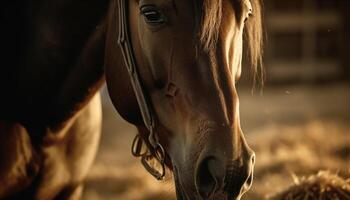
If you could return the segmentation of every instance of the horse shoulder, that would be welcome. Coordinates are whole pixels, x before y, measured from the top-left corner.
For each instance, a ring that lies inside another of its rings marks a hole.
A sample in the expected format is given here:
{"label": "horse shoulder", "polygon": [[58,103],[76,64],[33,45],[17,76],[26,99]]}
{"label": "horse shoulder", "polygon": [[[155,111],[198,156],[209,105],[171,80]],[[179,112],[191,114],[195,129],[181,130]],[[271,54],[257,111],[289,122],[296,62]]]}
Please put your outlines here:
{"label": "horse shoulder", "polygon": [[30,133],[26,128],[19,124],[0,121],[0,187],[0,199],[35,199],[39,200],[56,199],[80,199],[83,182],[91,166],[96,154],[101,133],[102,117],[102,113],[101,102],[99,92],[91,100],[72,120],[69,124],[58,132],[53,134],[62,136],[53,140],[46,139],[45,143],[39,145],[34,143]]}
{"label": "horse shoulder", "polygon": [[38,190],[36,194],[36,199],[48,199],[59,197],[63,199],[78,198],[80,195],[83,181],[87,174],[91,166],[96,154],[101,133],[102,117],[102,111],[100,97],[98,92],[92,99],[77,115],[69,127],[61,130],[66,133],[57,133],[65,136],[61,140],[43,147],[42,150],[45,160],[43,164],[41,174],[43,174],[39,183]]}

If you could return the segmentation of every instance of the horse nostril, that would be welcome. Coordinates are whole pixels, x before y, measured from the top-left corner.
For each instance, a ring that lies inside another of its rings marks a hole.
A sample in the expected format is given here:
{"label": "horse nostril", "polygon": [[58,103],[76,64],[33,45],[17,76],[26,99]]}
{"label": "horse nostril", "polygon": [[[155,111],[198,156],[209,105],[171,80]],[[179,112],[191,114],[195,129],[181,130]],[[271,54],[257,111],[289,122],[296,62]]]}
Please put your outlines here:
{"label": "horse nostril", "polygon": [[225,190],[230,196],[229,200],[230,199],[237,198],[238,196],[242,196],[243,194],[249,190],[253,182],[253,176],[255,160],[255,156],[254,152],[250,153],[244,157],[242,157],[242,163],[236,160],[231,162],[227,170],[227,175],[225,178]]}
{"label": "horse nostril", "polygon": [[224,176],[222,168],[220,168],[220,165],[214,157],[209,157],[207,158],[202,160],[197,167],[196,174],[196,187],[198,191],[198,192],[203,199],[207,199],[208,198],[214,193],[216,189],[223,181],[223,176]]}

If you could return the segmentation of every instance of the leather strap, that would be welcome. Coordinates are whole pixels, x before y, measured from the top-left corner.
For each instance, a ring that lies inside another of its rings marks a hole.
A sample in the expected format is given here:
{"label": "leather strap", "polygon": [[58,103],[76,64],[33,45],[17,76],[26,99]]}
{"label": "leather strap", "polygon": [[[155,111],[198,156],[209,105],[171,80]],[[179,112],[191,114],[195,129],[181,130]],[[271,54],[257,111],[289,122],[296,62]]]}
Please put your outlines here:
{"label": "leather strap", "polygon": [[[142,157],[142,163],[145,167],[147,171],[151,173],[153,176],[159,180],[165,176],[165,150],[159,142],[154,130],[155,126],[154,121],[153,114],[152,110],[145,93],[142,85],[137,67],[136,61],[132,47],[128,23],[128,18],[127,14],[128,6],[127,0],[117,0],[118,6],[118,17],[119,21],[118,34],[118,44],[122,53],[125,64],[128,70],[131,82],[142,116],[145,125],[149,131],[148,141],[154,149],[149,149],[151,155],[147,155],[139,152],[141,148],[140,147],[141,138],[137,135],[133,143],[132,151],[133,155],[137,156]],[[150,156],[156,158],[161,165],[162,171],[160,172],[157,171],[145,162],[144,163],[146,155],[148,160]]]}

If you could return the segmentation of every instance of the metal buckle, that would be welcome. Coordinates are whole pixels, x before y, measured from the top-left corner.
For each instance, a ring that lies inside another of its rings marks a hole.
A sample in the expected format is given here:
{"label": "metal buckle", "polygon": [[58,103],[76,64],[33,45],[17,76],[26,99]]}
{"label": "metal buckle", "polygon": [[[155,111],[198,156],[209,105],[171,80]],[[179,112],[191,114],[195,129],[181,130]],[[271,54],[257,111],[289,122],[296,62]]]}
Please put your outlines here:
{"label": "metal buckle", "polygon": [[156,148],[155,146],[154,151],[155,157],[156,157],[158,161],[164,165],[165,161],[165,155],[166,157],[165,151],[163,147],[160,143],[157,143]]}
{"label": "metal buckle", "polygon": [[[165,176],[165,168],[164,164],[159,163],[161,168],[162,169],[158,170],[153,166],[152,167],[149,163],[149,160],[151,160],[155,157],[151,156],[144,156],[141,158],[141,162],[145,169],[154,177],[158,180],[163,180]],[[159,162],[158,159],[153,159],[155,160]]]}
{"label": "metal buckle", "polygon": [[131,152],[134,157],[141,157],[147,155],[147,148],[143,153],[143,149],[142,149],[144,141],[143,143],[143,141],[139,134],[137,134],[134,139],[132,143],[132,145]]}
{"label": "metal buckle", "polygon": [[[153,150],[153,154],[151,153],[149,149],[147,152],[147,150],[143,152],[142,149],[144,143],[140,135],[138,134],[137,134],[134,139],[132,144],[132,148],[131,151],[133,156],[137,157],[141,157],[141,162],[145,169],[154,177],[158,180],[163,180],[165,176],[165,151],[163,147],[160,143],[157,143],[154,149]],[[155,164],[161,169],[157,169],[157,167],[150,163],[153,161],[157,161],[156,162]]]}
{"label": "metal buckle", "polygon": [[[144,156],[142,156],[141,161],[142,164],[147,171],[154,177],[158,180],[163,180],[165,176],[165,166],[164,159],[159,159],[158,156],[148,155]],[[156,165],[157,163],[159,168],[160,166],[160,169],[157,169],[155,165],[150,163],[153,161],[156,161]]]}

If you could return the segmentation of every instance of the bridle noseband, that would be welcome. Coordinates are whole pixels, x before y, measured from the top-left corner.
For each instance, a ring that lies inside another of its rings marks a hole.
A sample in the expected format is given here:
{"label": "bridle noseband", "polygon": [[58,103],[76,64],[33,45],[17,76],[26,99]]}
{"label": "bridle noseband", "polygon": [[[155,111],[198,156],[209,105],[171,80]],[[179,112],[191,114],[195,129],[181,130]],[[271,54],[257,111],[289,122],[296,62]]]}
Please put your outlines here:
{"label": "bridle noseband", "polygon": [[[118,36],[118,44],[123,56],[124,61],[128,71],[132,85],[142,116],[145,125],[149,131],[148,141],[152,148],[153,149],[148,149],[148,151],[144,153],[142,151],[143,140],[139,134],[137,134],[132,144],[132,154],[136,157],[141,157],[141,162],[147,171],[157,179],[162,180],[165,175],[165,158],[166,154],[163,146],[159,143],[159,139],[155,134],[155,126],[154,122],[153,113],[149,103],[147,99],[139,77],[137,66],[134,53],[132,47],[130,37],[128,22],[127,11],[128,7],[127,0],[117,0],[118,6],[118,17],[119,21]],[[162,168],[159,170],[157,170],[148,163],[148,161],[155,158]]]}

